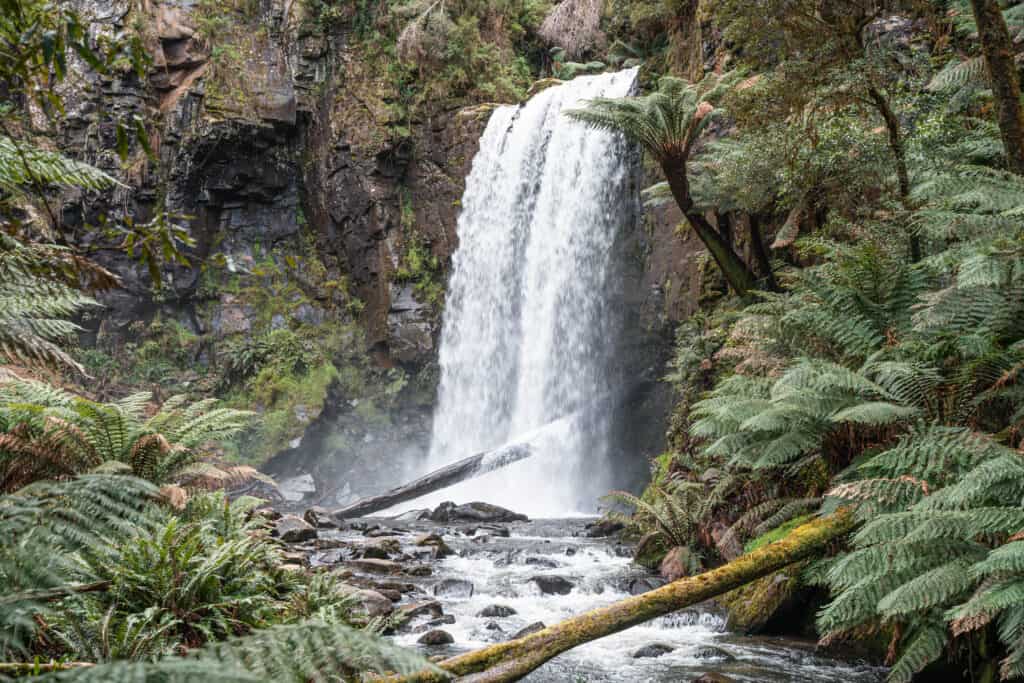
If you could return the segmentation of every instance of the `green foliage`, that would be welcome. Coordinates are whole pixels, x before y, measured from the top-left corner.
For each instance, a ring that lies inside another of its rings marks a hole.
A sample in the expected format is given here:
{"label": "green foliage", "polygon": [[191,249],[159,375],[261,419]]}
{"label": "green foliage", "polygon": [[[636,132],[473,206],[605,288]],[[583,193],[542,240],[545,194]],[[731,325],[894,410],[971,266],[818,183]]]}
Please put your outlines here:
{"label": "green foliage", "polygon": [[649,487],[643,499],[624,491],[613,491],[604,498],[605,502],[634,508],[633,514],[626,516],[613,510],[609,514],[614,518],[621,518],[625,521],[642,528],[651,526],[662,538],[668,547],[691,545],[693,538],[701,494],[704,487],[696,483],[677,480],[670,480],[661,484]]}
{"label": "green foliage", "polygon": [[42,477],[76,474],[117,463],[124,465],[135,475],[159,484],[188,477],[196,472],[189,470],[202,457],[206,444],[226,440],[243,428],[251,416],[249,412],[215,407],[216,400],[208,399],[187,405],[185,396],[170,397],[152,417],[144,417],[150,394],[137,393],[111,403],[96,403],[40,382],[13,380],[0,385],[0,489],[10,491]]}
{"label": "green foliage", "polygon": [[406,248],[398,268],[394,275],[395,282],[411,284],[417,299],[429,304],[437,310],[444,302],[444,285],[442,268],[439,259],[431,253],[430,247],[418,233],[412,232],[407,239]]}

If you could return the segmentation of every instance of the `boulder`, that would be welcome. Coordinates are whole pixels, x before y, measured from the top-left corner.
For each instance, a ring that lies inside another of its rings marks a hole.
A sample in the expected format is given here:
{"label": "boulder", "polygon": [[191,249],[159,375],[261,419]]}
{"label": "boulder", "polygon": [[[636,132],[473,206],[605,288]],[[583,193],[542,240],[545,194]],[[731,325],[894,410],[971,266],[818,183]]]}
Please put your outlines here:
{"label": "boulder", "polygon": [[461,505],[457,505],[453,502],[448,501],[441,504],[431,513],[431,521],[443,523],[456,522],[505,522],[530,521],[526,516],[501,507],[483,502],[473,502]]}
{"label": "boulder", "polygon": [[659,571],[662,578],[670,582],[698,573],[700,569],[700,560],[687,546],[675,546],[668,552],[660,564]]}
{"label": "boulder", "polygon": [[475,588],[473,583],[469,581],[460,579],[449,578],[441,581],[434,586],[432,590],[433,594],[440,597],[465,598],[469,598],[474,594]]}
{"label": "boulder", "polygon": [[370,618],[387,616],[391,614],[394,608],[391,600],[377,591],[366,589],[354,588],[349,594],[354,596],[359,606],[356,611],[361,612]]}
{"label": "boulder", "polygon": [[712,646],[701,646],[693,653],[693,657],[699,660],[715,660],[721,662],[730,662],[735,660],[735,657],[726,651],[720,648]]}
{"label": "boulder", "polygon": [[673,646],[661,643],[651,643],[640,648],[633,653],[632,657],[636,659],[643,658],[654,658],[662,656],[676,650]]}
{"label": "boulder", "polygon": [[431,533],[421,535],[415,539],[414,544],[419,547],[431,548],[431,558],[436,560],[445,558],[455,553],[444,541],[442,537],[435,533]]}
{"label": "boulder", "polygon": [[394,561],[385,559],[369,559],[358,559],[346,561],[346,565],[358,571],[376,574],[398,574],[402,572],[402,566],[398,563]]}
{"label": "boulder", "polygon": [[447,632],[441,629],[433,629],[422,635],[417,641],[420,644],[428,646],[439,646],[454,643],[454,638]]}
{"label": "boulder", "polygon": [[601,538],[610,536],[620,531],[626,527],[623,523],[609,519],[602,519],[595,522],[589,523],[585,526],[586,536],[592,538]]}
{"label": "boulder", "polygon": [[476,617],[508,617],[517,614],[516,610],[508,606],[495,604],[486,607],[477,613]]}
{"label": "boulder", "polygon": [[314,506],[306,510],[302,518],[312,526],[318,529],[340,529],[339,522],[332,517],[327,509],[318,506]]}
{"label": "boulder", "polygon": [[546,628],[546,625],[542,622],[538,621],[530,624],[518,631],[512,636],[512,640],[520,638],[542,630]]}
{"label": "boulder", "polygon": [[371,543],[363,544],[356,549],[356,556],[361,558],[370,559],[381,559],[385,560],[401,553],[401,547],[399,542],[393,538],[383,538]]}
{"label": "boulder", "polygon": [[314,539],[318,536],[315,528],[304,520],[296,515],[285,515],[276,521],[272,535],[276,536],[285,542],[292,543],[298,543]]}
{"label": "boulder", "polygon": [[564,577],[558,576],[551,576],[539,575],[530,578],[530,581],[537,585],[543,594],[552,594],[567,595],[572,591],[574,584]]}
{"label": "boulder", "polygon": [[434,618],[440,618],[443,614],[443,609],[440,603],[435,600],[407,604],[399,608],[399,613],[408,620],[425,614],[429,614]]}

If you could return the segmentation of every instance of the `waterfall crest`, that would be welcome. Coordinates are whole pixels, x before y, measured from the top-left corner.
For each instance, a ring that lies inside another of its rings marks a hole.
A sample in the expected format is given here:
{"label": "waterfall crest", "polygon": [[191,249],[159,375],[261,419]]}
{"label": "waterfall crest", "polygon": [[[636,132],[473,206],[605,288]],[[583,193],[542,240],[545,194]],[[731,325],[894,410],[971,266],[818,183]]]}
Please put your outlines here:
{"label": "waterfall crest", "polygon": [[439,359],[441,375],[429,460],[431,469],[497,446],[566,415],[575,415],[536,437],[539,455],[439,494],[438,498],[460,501],[481,500],[538,516],[592,510],[597,496],[608,490],[608,447],[619,314],[615,246],[625,226],[637,216],[636,188],[632,182],[636,159],[619,135],[591,130],[561,114],[591,98],[625,96],[634,88],[636,68],[619,72],[579,78],[544,91],[521,106],[503,106],[492,112],[467,182],[457,229],[459,239],[445,306]]}

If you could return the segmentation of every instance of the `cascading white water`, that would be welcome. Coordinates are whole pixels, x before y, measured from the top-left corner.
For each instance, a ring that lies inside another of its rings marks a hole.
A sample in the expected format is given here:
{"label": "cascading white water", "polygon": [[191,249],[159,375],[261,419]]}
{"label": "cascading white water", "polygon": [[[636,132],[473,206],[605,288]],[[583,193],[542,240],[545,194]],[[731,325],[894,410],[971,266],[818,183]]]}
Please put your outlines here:
{"label": "cascading white water", "polygon": [[564,116],[563,112],[595,97],[624,97],[635,86],[636,68],[615,73],[581,77],[542,92],[521,106],[499,106],[491,116],[467,181],[458,227],[459,247],[455,254],[446,303],[440,351],[441,378],[429,462],[431,469],[500,445],[563,416],[574,415],[536,438],[537,456],[443,492],[435,498],[460,501],[481,500],[541,516],[594,509],[597,496],[609,489],[607,458],[617,319],[616,241],[637,211],[633,174],[636,158],[619,135],[592,130]]}

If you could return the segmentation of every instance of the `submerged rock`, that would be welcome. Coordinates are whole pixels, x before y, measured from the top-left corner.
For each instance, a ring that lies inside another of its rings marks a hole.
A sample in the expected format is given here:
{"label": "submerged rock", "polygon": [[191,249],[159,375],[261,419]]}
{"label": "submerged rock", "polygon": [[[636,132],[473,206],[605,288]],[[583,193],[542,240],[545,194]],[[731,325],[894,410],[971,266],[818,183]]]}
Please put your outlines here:
{"label": "submerged rock", "polygon": [[454,502],[449,501],[440,504],[431,514],[431,521],[445,523],[462,521],[469,522],[506,522],[529,521],[528,517],[504,508],[484,502],[473,502],[457,506]]}
{"label": "submerged rock", "polygon": [[402,567],[399,563],[385,559],[369,559],[358,559],[346,561],[346,565],[354,569],[370,573],[379,574],[398,574],[402,572]]}
{"label": "submerged rock", "polygon": [[477,613],[476,617],[508,617],[517,614],[516,610],[508,606],[495,604],[486,607]]}
{"label": "submerged rock", "polygon": [[662,656],[676,650],[673,646],[661,643],[653,643],[642,647],[635,651],[631,656],[636,659],[641,658],[653,658]]}
{"label": "submerged rock", "polygon": [[594,538],[601,538],[610,536],[620,531],[625,528],[624,524],[614,520],[606,519],[602,519],[595,522],[588,523],[585,527],[587,537]]}
{"label": "submerged rock", "polygon": [[536,584],[543,594],[551,594],[568,595],[572,590],[575,584],[561,576],[549,576],[540,575],[531,577],[530,581]]}
{"label": "submerged rock", "polygon": [[512,639],[517,639],[540,631],[546,628],[546,625],[542,622],[538,621],[530,624],[513,634]]}
{"label": "submerged rock", "polygon": [[431,646],[436,646],[454,643],[454,639],[451,634],[441,629],[433,629],[421,636],[417,641],[420,644]]}
{"label": "submerged rock", "polygon": [[290,543],[298,543],[314,539],[318,536],[315,528],[303,519],[295,515],[283,515],[275,524],[273,535],[279,537],[282,541]]}
{"label": "submerged rock", "polygon": [[443,609],[440,603],[435,600],[433,600],[405,605],[399,608],[399,613],[408,620],[425,614],[429,614],[434,618],[440,618],[443,614]]}
{"label": "submerged rock", "polygon": [[441,581],[433,587],[433,594],[440,597],[467,598],[471,597],[474,593],[475,588],[472,582],[460,579],[449,578]]}
{"label": "submerged rock", "polygon": [[730,662],[735,660],[735,657],[726,651],[720,648],[712,646],[702,646],[693,653],[693,657],[700,660],[716,660],[722,662]]}

